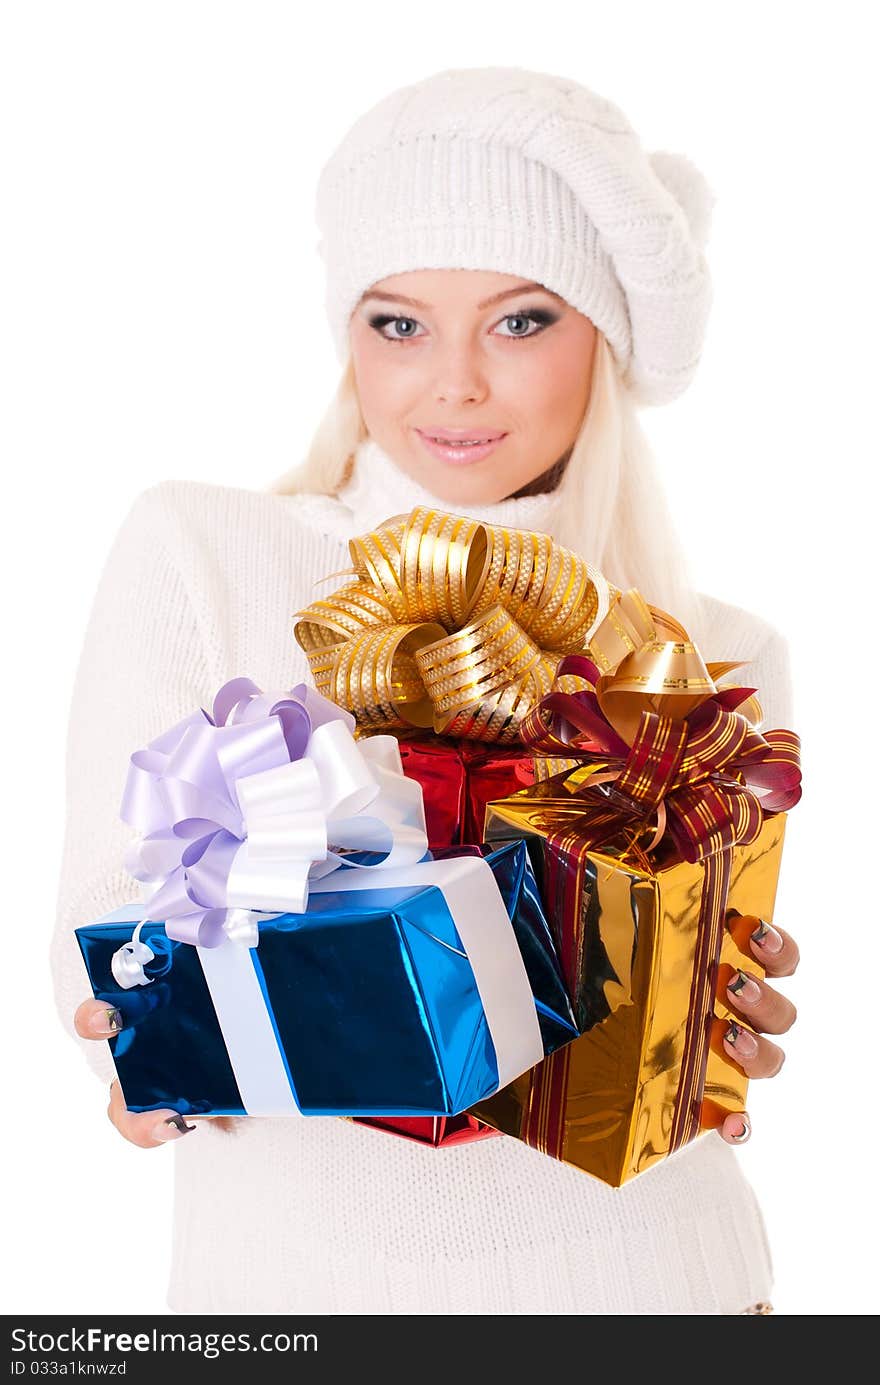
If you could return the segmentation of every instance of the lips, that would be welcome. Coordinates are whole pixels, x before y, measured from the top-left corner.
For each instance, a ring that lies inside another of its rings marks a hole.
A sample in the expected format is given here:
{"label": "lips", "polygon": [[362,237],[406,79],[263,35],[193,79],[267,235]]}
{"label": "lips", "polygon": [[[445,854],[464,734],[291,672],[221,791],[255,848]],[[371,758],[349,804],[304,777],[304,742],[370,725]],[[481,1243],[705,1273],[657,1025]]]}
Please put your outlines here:
{"label": "lips", "polygon": [[508,434],[494,430],[479,430],[472,427],[468,432],[461,430],[442,429],[430,433],[425,430],[415,430],[423,447],[436,460],[456,466],[464,466],[481,462],[491,455]]}
{"label": "lips", "polygon": [[416,430],[426,439],[449,444],[472,442],[484,443],[497,441],[505,435],[503,430],[480,429],[473,426],[468,429],[429,428]]}

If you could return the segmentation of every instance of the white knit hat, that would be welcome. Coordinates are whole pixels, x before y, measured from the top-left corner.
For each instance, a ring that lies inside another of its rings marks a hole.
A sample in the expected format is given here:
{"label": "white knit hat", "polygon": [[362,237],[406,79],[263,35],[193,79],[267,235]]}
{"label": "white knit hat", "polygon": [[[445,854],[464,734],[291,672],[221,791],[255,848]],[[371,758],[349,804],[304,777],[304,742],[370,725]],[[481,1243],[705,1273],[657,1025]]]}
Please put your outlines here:
{"label": "white knit hat", "polygon": [[517,274],[542,283],[589,318],[607,338],[624,380],[640,404],[660,404],[679,397],[693,377],[700,355],[713,291],[704,252],[714,196],[701,172],[684,156],[667,152],[645,153],[632,127],[618,107],[572,80],[515,67],[449,69],[387,95],[352,126],[321,171],[317,191],[318,248],[327,268],[326,307],[339,360],[347,358],[349,318],[364,291],[385,276],[423,268],[466,268]]}

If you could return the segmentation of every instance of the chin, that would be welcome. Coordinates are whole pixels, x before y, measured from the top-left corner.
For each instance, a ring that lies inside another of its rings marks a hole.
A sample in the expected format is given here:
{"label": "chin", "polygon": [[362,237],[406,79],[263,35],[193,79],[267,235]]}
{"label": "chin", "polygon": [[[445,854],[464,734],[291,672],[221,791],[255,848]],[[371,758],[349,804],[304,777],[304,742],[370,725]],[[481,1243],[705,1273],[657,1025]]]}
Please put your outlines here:
{"label": "chin", "polygon": [[435,496],[451,506],[473,504],[484,506],[496,504],[505,499],[511,492],[497,486],[488,486],[475,480],[469,482],[468,478],[459,475],[440,477],[434,474],[425,478],[421,483]]}
{"label": "chin", "polygon": [[[441,464],[405,468],[409,475],[434,496],[450,506],[471,504],[486,505],[496,504],[512,493],[496,475],[477,475],[477,468],[455,467],[447,468]],[[525,483],[517,482],[517,487]]]}

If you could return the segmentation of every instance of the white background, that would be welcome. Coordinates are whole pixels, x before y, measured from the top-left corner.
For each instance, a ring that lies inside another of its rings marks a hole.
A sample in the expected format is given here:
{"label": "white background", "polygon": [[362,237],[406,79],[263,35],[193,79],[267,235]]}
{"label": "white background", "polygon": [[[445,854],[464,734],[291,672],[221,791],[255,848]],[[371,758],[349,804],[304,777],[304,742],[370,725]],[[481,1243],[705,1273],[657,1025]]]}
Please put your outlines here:
{"label": "white background", "polygon": [[[718,197],[709,249],[717,293],[699,377],[681,401],[645,415],[701,589],[762,614],[786,633],[792,649],[806,794],[790,819],[775,918],[801,940],[803,967],[785,987],[801,1010],[781,1076],[750,1089],[754,1136],[740,1155],[764,1207],[776,1267],[775,1308],[788,1315],[876,1312],[876,889],[876,684],[877,110],[868,6],[857,3],[466,3],[333,6],[152,0],[152,4],[22,1],[3,6],[0,32],[3,558],[7,660],[3,708],[5,1135],[6,1312],[166,1312],[172,1153],[128,1147],[105,1120],[106,1095],[59,1028],[46,967],[61,839],[65,718],[79,647],[101,566],[130,501],[147,485],[169,476],[258,489],[300,457],[338,376],[323,307],[312,193],[321,165],[356,116],[392,88],[448,66],[518,65],[574,77],[622,106],[647,146],[685,152],[704,170]],[[115,1220],[125,1205],[137,1209],[131,1231]]]}

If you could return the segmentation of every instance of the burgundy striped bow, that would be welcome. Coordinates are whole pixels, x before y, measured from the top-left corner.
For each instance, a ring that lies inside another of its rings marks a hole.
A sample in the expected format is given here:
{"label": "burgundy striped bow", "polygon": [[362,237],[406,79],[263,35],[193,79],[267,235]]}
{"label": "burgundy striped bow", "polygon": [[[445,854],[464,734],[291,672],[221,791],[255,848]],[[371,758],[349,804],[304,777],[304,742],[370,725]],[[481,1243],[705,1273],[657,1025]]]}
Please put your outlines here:
{"label": "burgundy striped bow", "polygon": [[[744,687],[719,688],[683,717],[674,718],[643,706],[631,746],[617,733],[600,706],[596,685],[609,681],[589,657],[575,654],[562,659],[557,669],[555,689],[537,704],[521,724],[521,738],[538,754],[563,757],[595,770],[578,793],[601,815],[591,826],[591,837],[601,838],[624,821],[639,821],[643,829],[656,811],[657,819],[649,850],[668,833],[684,860],[695,862],[735,844],[747,844],[756,838],[766,817],[790,809],[801,797],[800,738],[792,730],[778,729],[761,734],[737,708],[757,690]],[[586,686],[575,692],[561,692],[558,681],[573,676]]]}

